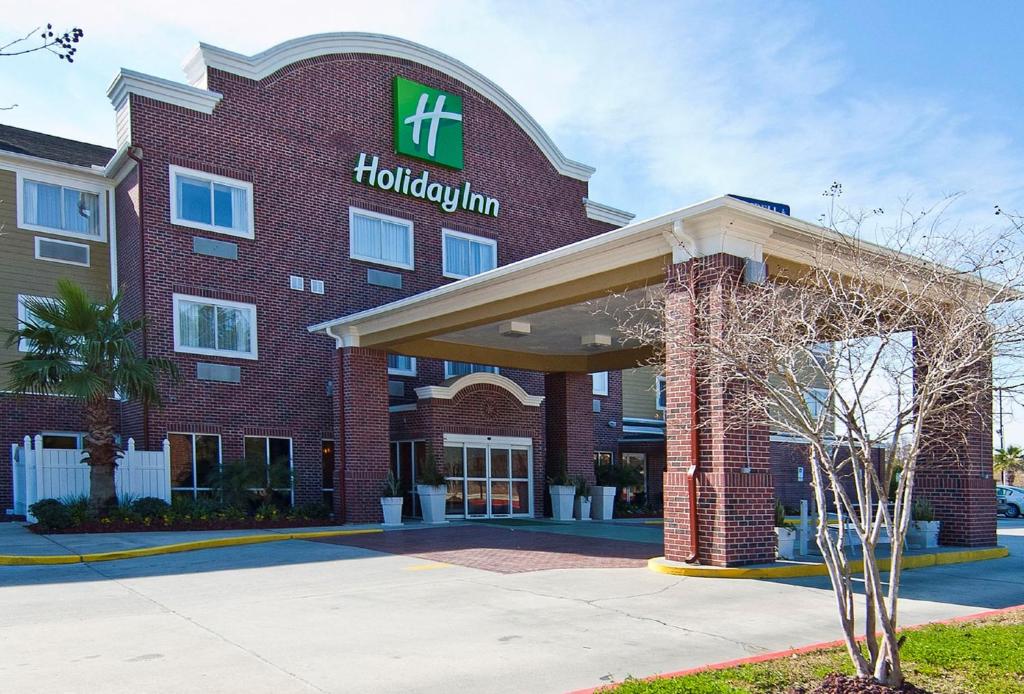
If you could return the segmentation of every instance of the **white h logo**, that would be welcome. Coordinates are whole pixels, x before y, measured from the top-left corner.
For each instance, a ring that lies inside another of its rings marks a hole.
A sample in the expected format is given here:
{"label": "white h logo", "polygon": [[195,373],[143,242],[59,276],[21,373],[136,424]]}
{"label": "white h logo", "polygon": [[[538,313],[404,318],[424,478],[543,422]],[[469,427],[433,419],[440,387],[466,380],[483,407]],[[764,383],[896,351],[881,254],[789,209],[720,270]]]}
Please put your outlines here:
{"label": "white h logo", "polygon": [[403,123],[413,126],[412,139],[413,143],[418,146],[420,144],[421,126],[424,120],[430,121],[427,143],[427,152],[429,156],[434,157],[438,130],[441,119],[445,119],[462,122],[462,114],[443,111],[446,95],[438,95],[433,110],[428,112],[427,107],[429,97],[428,93],[421,93],[415,114],[406,118]]}

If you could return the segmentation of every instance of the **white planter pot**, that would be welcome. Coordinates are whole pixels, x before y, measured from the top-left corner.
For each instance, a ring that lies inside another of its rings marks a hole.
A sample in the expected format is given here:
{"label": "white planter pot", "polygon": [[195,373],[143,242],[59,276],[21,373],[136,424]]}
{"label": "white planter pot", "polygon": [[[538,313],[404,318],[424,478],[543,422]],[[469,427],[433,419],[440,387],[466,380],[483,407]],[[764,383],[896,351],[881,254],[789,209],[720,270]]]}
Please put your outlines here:
{"label": "white planter pot", "polygon": [[793,560],[796,556],[796,548],[797,532],[796,528],[784,527],[785,528],[775,527],[777,538],[777,551],[779,558]]}
{"label": "white planter pot", "polygon": [[611,520],[613,516],[616,487],[612,486],[593,486],[591,489],[592,496],[591,513],[591,518],[595,520]]}
{"label": "white planter pot", "polygon": [[573,506],[575,494],[575,486],[571,485],[549,485],[549,491],[552,503],[552,516],[554,520],[566,521],[573,520]]}
{"label": "white planter pot", "polygon": [[439,524],[447,523],[445,511],[447,491],[446,486],[442,485],[437,486],[417,485],[417,492],[419,496],[423,519],[424,523]]}
{"label": "white planter pot", "polygon": [[402,515],[403,497],[381,497],[380,501],[383,513],[385,526],[398,526],[402,525]]}
{"label": "white planter pot", "polygon": [[941,521],[911,521],[910,525],[907,532],[907,542],[910,547],[914,549],[929,549],[938,547],[938,539]]}
{"label": "white planter pot", "polygon": [[574,503],[574,516],[576,520],[583,520],[587,521],[591,520],[591,516],[592,496],[576,496]]}

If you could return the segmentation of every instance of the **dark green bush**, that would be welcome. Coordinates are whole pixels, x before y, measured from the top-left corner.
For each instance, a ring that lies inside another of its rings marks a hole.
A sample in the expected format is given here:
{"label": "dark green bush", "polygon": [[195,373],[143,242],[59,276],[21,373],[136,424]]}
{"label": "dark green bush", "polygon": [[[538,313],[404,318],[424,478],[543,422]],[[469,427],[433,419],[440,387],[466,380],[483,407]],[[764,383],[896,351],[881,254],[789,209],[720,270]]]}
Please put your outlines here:
{"label": "dark green bush", "polygon": [[29,509],[32,515],[36,517],[38,523],[42,526],[49,529],[59,530],[72,527],[73,523],[72,516],[67,507],[58,500],[50,498],[41,500],[31,505]]}
{"label": "dark green bush", "polygon": [[129,508],[133,512],[143,517],[152,517],[161,516],[170,510],[170,505],[163,500],[155,497],[143,497],[132,502]]}
{"label": "dark green bush", "polygon": [[330,518],[332,511],[330,507],[321,502],[315,502],[301,505],[295,508],[293,512],[294,516],[301,519],[318,520],[325,520]]}

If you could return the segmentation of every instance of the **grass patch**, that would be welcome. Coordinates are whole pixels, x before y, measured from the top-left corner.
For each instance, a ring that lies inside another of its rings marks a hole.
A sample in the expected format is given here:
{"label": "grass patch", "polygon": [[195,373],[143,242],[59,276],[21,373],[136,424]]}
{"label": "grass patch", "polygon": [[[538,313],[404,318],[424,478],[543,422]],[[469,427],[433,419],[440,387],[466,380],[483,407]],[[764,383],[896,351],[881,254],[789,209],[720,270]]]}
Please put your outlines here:
{"label": "grass patch", "polygon": [[[1024,691],[1024,609],[971,622],[947,625],[933,625],[905,631],[906,639],[901,651],[907,680],[920,688],[939,694],[959,694],[963,692],[982,694],[1005,694]],[[715,671],[707,671],[681,677],[648,681],[629,679],[619,685],[600,690],[622,694],[766,694],[786,691],[794,687],[811,688],[832,672],[853,673],[845,649],[837,648]]]}

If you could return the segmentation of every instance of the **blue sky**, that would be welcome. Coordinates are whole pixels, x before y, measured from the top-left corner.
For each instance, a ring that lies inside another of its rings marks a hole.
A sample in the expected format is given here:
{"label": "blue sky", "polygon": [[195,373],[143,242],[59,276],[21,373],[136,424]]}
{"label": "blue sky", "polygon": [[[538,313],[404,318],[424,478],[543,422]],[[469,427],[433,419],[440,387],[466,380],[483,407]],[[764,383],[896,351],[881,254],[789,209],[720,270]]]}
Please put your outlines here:
{"label": "blue sky", "polygon": [[648,216],[723,193],[739,193],[790,203],[796,216],[815,221],[826,206],[822,193],[836,179],[844,184],[843,202],[853,209],[882,207],[892,216],[903,199],[921,209],[951,193],[964,193],[949,215],[966,229],[996,225],[993,204],[1024,212],[1024,92],[1020,88],[1024,64],[1018,41],[1024,21],[1024,2],[843,2],[788,3],[718,2],[488,2],[477,0],[292,1],[267,15],[258,3],[191,0],[152,4],[117,0],[6,2],[2,33],[13,36],[51,20],[56,27],[82,26],[86,33],[74,66],[42,54],[0,61],[0,105],[19,104],[0,114],[0,122],[108,145],[114,144],[113,115],[104,91],[120,66],[182,81],[181,63],[198,40],[249,54],[296,36],[327,31],[356,30],[396,34],[447,52],[490,77],[524,105],[568,156],[598,167],[590,186],[593,199]]}

